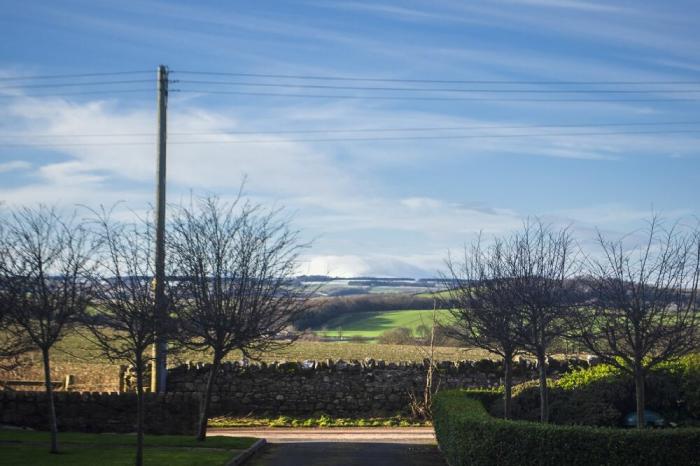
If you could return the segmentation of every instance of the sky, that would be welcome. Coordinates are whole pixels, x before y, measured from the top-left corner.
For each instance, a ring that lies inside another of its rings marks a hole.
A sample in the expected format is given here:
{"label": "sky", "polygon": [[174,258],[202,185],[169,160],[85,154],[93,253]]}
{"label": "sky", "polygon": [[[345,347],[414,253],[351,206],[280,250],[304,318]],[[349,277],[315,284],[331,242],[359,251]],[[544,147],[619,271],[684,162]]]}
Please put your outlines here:
{"label": "sky", "polygon": [[167,197],[174,204],[197,194],[234,198],[245,178],[245,196],[270,208],[281,208],[311,247],[304,251],[299,273],[309,274],[432,277],[438,274],[449,251],[459,250],[478,235],[502,235],[519,228],[529,216],[571,228],[583,248],[593,248],[597,229],[612,237],[639,230],[654,211],[670,220],[697,218],[700,179],[700,4],[694,1],[479,0],[383,1],[80,1],[0,1],[0,200],[9,206],[49,203],[66,208],[119,204],[124,213],[144,210],[154,201],[156,121],[155,78],[158,64],[169,68]]}

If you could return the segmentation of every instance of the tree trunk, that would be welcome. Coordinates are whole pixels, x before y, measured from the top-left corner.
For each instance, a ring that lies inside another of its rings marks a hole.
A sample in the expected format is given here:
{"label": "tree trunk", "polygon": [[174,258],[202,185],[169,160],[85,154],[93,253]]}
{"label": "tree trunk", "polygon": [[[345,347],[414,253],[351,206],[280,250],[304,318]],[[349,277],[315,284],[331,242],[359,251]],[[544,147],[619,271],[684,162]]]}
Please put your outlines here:
{"label": "tree trunk", "polygon": [[220,358],[215,357],[208,375],[205,391],[201,400],[200,407],[200,414],[196,439],[199,441],[204,441],[206,437],[207,427],[211,396],[213,385],[219,369],[220,362]]}
{"label": "tree trunk", "polygon": [[546,357],[544,352],[538,352],[537,357],[539,376],[540,407],[540,422],[547,423],[549,418],[548,395],[547,378]]}
{"label": "tree trunk", "polygon": [[504,419],[511,419],[512,405],[512,353],[504,357]]}
{"label": "tree trunk", "polygon": [[51,378],[50,367],[49,348],[44,349],[42,349],[42,353],[44,369],[44,379],[48,402],[49,414],[49,419],[51,438],[50,453],[58,453],[57,432],[58,434],[57,422],[52,383]]}
{"label": "tree trunk", "polygon": [[137,400],[137,413],[136,431],[137,435],[136,450],[136,455],[135,462],[136,466],[142,466],[143,462],[144,427],[144,375],[143,355],[139,353],[136,356],[136,368],[137,388],[136,392]]}
{"label": "tree trunk", "polygon": [[643,428],[646,426],[645,419],[645,380],[644,373],[639,369],[635,369],[635,377],[636,405],[637,428]]}

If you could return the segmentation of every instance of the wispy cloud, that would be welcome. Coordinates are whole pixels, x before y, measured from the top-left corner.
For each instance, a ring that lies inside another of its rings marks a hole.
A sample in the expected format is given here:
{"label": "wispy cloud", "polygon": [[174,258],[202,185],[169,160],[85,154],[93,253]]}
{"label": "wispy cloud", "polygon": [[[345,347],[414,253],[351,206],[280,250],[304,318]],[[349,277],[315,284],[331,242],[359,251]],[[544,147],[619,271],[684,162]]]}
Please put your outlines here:
{"label": "wispy cloud", "polygon": [[0,162],[0,173],[5,173],[15,171],[25,170],[30,169],[32,165],[28,161],[20,160],[14,160],[6,162]]}
{"label": "wispy cloud", "polygon": [[[625,231],[644,219],[649,202],[659,202],[672,215],[697,214],[698,135],[693,133],[643,134],[646,123],[696,120],[695,103],[639,102],[603,95],[598,102],[430,101],[373,100],[370,96],[397,92],[357,90],[358,99],[267,98],[260,96],[211,96],[173,92],[170,98],[168,196],[174,202],[196,193],[211,192],[227,197],[235,195],[244,176],[248,175],[247,194],[268,205],[285,205],[307,238],[318,238],[306,261],[310,271],[335,274],[434,275],[448,249],[458,248],[481,231],[493,236],[513,230],[527,215],[540,215],[558,224],[573,224],[583,240],[593,238],[596,226],[607,231]],[[154,55],[173,67],[173,79],[186,79],[180,70],[395,78],[512,81],[692,81],[700,55],[692,2],[680,6],[594,0],[414,1],[254,3],[239,8],[208,2],[195,5],[160,1],[103,3],[75,0],[59,7],[47,1],[9,10],[0,39],[17,45],[17,53],[0,63],[0,77],[91,71],[102,64],[125,69],[151,68]],[[0,199],[12,203],[110,204],[122,199],[130,209],[142,210],[153,200],[155,161],[155,117],[152,98],[29,98],[24,93],[43,93],[37,90],[5,89],[0,117]],[[8,33],[17,21],[42,31],[41,41],[18,41]],[[313,141],[311,137],[273,131],[370,129],[374,132],[317,134],[332,141]],[[613,122],[612,127],[543,127]],[[8,147],[12,143],[47,144],[42,148]],[[647,97],[698,97],[657,92]],[[548,90],[557,86],[529,84],[529,90]],[[614,123],[642,123],[640,127],[615,128]],[[261,135],[221,134],[234,131],[267,132]],[[462,127],[458,130],[419,130],[433,127]],[[383,128],[415,128],[411,131],[376,131]],[[265,144],[245,144],[246,139],[265,139]],[[373,136],[392,136],[394,140],[371,140]],[[70,136],[118,133],[123,136]],[[484,92],[473,97],[504,97]],[[66,44],[83,43],[79,52]]]}
{"label": "wispy cloud", "polygon": [[608,3],[601,3],[584,1],[568,0],[505,0],[504,3],[508,3],[561,9],[568,10],[611,13],[617,13],[630,12],[630,9],[617,5],[612,5]]}

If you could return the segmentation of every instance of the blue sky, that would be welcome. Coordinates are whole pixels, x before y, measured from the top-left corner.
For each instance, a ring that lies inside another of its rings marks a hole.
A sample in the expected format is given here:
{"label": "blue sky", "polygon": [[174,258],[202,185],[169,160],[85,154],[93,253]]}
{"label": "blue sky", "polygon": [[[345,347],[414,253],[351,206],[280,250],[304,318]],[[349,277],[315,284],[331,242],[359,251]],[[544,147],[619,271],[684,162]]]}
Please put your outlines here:
{"label": "blue sky", "polygon": [[[193,192],[234,196],[244,175],[247,195],[268,205],[284,206],[306,238],[315,240],[300,271],[338,275],[434,276],[447,252],[473,239],[479,231],[499,235],[518,227],[525,217],[537,215],[553,223],[571,225],[584,247],[589,247],[596,227],[614,236],[641,227],[653,209],[672,219],[697,217],[700,169],[700,101],[682,99],[700,98],[700,5],[693,1],[581,1],[575,0],[286,2],[16,1],[0,0],[0,199],[11,205],[45,202],[68,206],[120,202],[134,210],[144,209],[153,198],[155,102],[152,82],[157,64],[169,65],[174,80],[169,109],[170,142],[189,142],[169,146],[168,197],[174,203]],[[489,84],[294,80],[188,74],[184,71],[420,80],[493,81]],[[387,90],[286,88],[187,83],[195,80],[351,87],[461,88],[479,93],[403,92]],[[146,73],[105,77],[38,81],[7,79],[12,77],[122,71]],[[349,95],[354,98],[287,97],[193,92],[210,89],[265,93]],[[424,131],[274,134],[268,132],[351,129],[420,128]],[[401,95],[468,97],[476,100],[395,100],[370,97]],[[565,89],[646,90],[642,93],[551,94]],[[385,141],[308,141],[312,139],[373,138],[390,136]],[[534,90],[542,93],[487,93],[488,89]],[[686,84],[606,84],[600,82],[681,82]],[[90,86],[99,80],[145,82]],[[30,87],[49,83],[78,84],[54,88]],[[228,131],[264,132],[259,135],[219,134]],[[552,81],[591,81],[573,86]],[[105,91],[97,94],[67,94],[96,89]],[[466,126],[469,130],[425,130]],[[114,142],[137,142],[141,145],[108,145]],[[137,89],[145,92],[123,93],[109,91]],[[545,125],[589,125],[553,128]],[[602,123],[628,126],[594,127]]]}

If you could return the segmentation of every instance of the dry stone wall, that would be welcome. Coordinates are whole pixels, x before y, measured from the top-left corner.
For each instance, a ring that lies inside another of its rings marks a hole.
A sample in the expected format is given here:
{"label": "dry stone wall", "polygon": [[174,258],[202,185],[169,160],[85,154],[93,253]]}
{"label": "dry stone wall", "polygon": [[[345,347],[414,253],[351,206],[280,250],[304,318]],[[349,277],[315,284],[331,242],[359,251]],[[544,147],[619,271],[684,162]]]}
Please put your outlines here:
{"label": "dry stone wall", "polygon": [[[132,393],[66,392],[55,392],[55,401],[59,430],[64,431],[99,432],[135,432],[136,396]],[[168,393],[164,395],[145,394],[145,425],[147,433],[160,434],[194,434],[198,409],[198,397],[193,395]],[[26,391],[20,392],[0,391],[0,424],[26,427],[42,430],[48,430],[47,403],[47,393]]]}
{"label": "dry stone wall", "polygon": [[[388,363],[369,359],[364,361],[313,361],[258,364],[236,362],[224,364],[213,389],[212,416],[233,414],[304,415],[319,413],[341,416],[387,415],[408,411],[411,393],[420,396],[425,383],[427,363]],[[466,387],[475,388],[496,388],[502,383],[503,368],[501,363],[485,359],[477,361],[442,362],[438,364],[435,385],[441,389]],[[194,394],[203,392],[210,365],[189,363],[169,370],[167,388],[174,393]],[[537,377],[536,367],[529,361],[523,360],[514,367],[514,378],[516,383]],[[549,371],[553,376],[564,371],[572,364],[585,364],[581,361],[551,362]]]}

